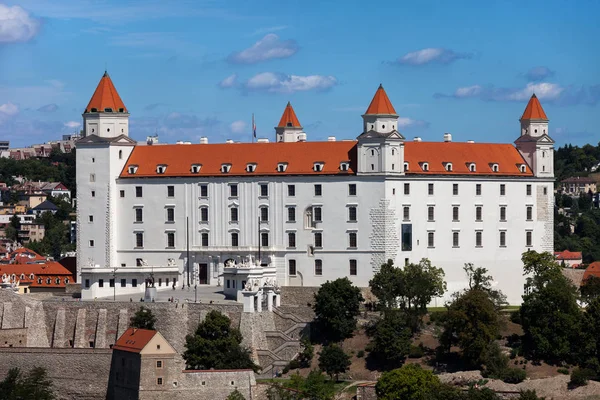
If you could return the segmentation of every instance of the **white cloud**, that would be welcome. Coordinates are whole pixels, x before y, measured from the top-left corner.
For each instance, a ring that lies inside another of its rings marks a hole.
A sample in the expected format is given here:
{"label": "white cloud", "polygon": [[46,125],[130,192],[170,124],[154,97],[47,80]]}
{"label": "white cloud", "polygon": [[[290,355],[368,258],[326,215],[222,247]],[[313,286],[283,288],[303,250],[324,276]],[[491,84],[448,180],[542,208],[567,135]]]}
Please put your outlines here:
{"label": "white cloud", "polygon": [[491,85],[487,86],[476,85],[457,88],[454,93],[449,95],[440,93],[436,93],[433,97],[442,98],[446,97],[462,99],[469,98],[478,98],[488,101],[510,101],[523,102],[528,100],[535,93],[538,98],[543,101],[556,102],[566,104],[584,103],[595,104],[593,93],[593,87],[591,87],[582,95],[571,88],[567,88],[555,83],[541,82],[536,83],[530,82],[525,87],[519,88],[497,88]]}
{"label": "white cloud", "polygon": [[230,124],[230,131],[235,134],[238,134],[247,133],[247,128],[248,124],[244,121],[240,120],[236,121],[235,121]]}
{"label": "white cloud", "polygon": [[404,117],[399,117],[398,120],[398,128],[401,129],[420,128],[424,128],[429,126],[428,122],[422,120],[418,120],[410,118]]}
{"label": "white cloud", "polygon": [[542,82],[543,83],[528,83],[525,88],[513,92],[506,95],[506,100],[513,101],[521,101],[528,100],[534,92],[540,100],[556,100],[561,94],[565,89],[558,84]]}
{"label": "white cloud", "polygon": [[237,76],[236,74],[232,74],[221,81],[218,85],[222,88],[229,88],[234,87],[237,81]]}
{"label": "white cloud", "polygon": [[314,75],[304,76],[279,74],[271,72],[264,72],[256,75],[249,79],[244,85],[245,89],[251,91],[262,91],[272,93],[291,93],[301,91],[319,90],[323,91],[331,88],[338,83],[337,79],[333,76]]}
{"label": "white cloud", "polygon": [[11,116],[15,115],[19,112],[19,108],[18,106],[14,104],[9,102],[10,103],[1,104],[0,107],[0,114],[6,115],[7,116]]}
{"label": "white cloud", "polygon": [[241,51],[232,53],[228,58],[228,62],[239,64],[252,64],[271,59],[276,59],[287,58],[295,54],[299,48],[297,44],[294,40],[287,40],[283,41],[275,34],[269,33],[249,48]]}
{"label": "white cloud", "polygon": [[19,6],[15,6],[9,7],[3,4],[0,4],[0,43],[6,43],[25,42],[33,38],[39,32],[40,23],[38,20],[30,16],[29,13]]}
{"label": "white cloud", "polygon": [[283,30],[288,28],[288,26],[286,25],[282,25],[278,26],[275,26],[263,28],[256,29],[252,34],[252,36],[258,35],[262,35],[266,33],[274,32]]}
{"label": "white cloud", "polygon": [[73,128],[77,128],[81,126],[81,123],[76,121],[69,121],[65,123],[64,124],[65,127],[73,129]]}
{"label": "white cloud", "polygon": [[482,90],[482,87],[478,85],[472,85],[474,86],[462,87],[461,87],[455,90],[454,96],[459,98],[468,97],[472,97],[476,96],[480,94]]}
{"label": "white cloud", "polygon": [[460,59],[467,59],[472,57],[472,55],[468,53],[458,53],[448,49],[440,48],[426,48],[416,51],[407,53],[398,60],[397,63],[401,64],[417,66],[433,63],[444,64],[449,64]]}

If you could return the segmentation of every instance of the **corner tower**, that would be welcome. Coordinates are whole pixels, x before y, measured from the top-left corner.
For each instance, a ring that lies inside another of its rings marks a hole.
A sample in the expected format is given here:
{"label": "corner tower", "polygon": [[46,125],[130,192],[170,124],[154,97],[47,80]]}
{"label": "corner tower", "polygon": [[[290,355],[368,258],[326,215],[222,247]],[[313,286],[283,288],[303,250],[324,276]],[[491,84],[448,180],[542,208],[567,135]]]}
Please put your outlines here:
{"label": "corner tower", "polygon": [[278,125],[275,129],[276,133],[276,142],[291,142],[304,141],[306,140],[306,136],[290,102],[288,102]]}
{"label": "corner tower", "polygon": [[108,73],[105,71],[96,89],[83,114],[84,126],[84,137],[93,135],[106,138],[111,138],[123,135],[128,136],[129,113],[118,93]]}
{"label": "corner tower", "polygon": [[364,115],[362,115],[363,121],[363,133],[358,136],[358,174],[404,174],[404,136],[397,130],[398,116],[382,85],[380,85]]}
{"label": "corner tower", "polygon": [[521,118],[520,117],[521,132],[520,137],[515,141],[516,147],[531,168],[536,177],[545,177],[549,178],[554,177],[553,152],[555,143],[548,134],[548,119],[537,96],[533,94],[529,101]]}

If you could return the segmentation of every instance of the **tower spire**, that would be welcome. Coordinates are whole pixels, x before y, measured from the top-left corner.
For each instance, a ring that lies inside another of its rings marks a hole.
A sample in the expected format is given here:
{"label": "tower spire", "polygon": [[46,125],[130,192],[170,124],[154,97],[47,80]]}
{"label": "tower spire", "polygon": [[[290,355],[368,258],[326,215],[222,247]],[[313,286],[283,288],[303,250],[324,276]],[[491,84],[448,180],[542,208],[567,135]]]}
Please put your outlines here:
{"label": "tower spire", "polygon": [[548,119],[544,111],[538,98],[534,93],[531,97],[520,120],[548,120]]}
{"label": "tower spire", "polygon": [[278,125],[278,127],[293,127],[300,128],[302,127],[300,123],[290,102],[288,101]]}
{"label": "tower spire", "polygon": [[365,114],[366,115],[373,115],[377,114],[386,115],[397,115],[395,110],[381,83],[380,84]]}
{"label": "tower spire", "polygon": [[306,140],[306,134],[302,131],[302,127],[290,102],[288,101],[278,125],[275,129],[276,131],[276,142],[295,142],[303,140]]}

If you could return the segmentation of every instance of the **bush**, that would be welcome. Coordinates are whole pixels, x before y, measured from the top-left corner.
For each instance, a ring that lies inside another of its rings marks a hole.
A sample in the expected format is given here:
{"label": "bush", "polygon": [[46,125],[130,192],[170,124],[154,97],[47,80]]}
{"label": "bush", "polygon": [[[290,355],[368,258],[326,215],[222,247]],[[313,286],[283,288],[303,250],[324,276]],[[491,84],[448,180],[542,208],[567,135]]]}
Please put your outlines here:
{"label": "bush", "polygon": [[356,355],[357,358],[363,358],[365,354],[365,351],[363,350],[359,350]]}
{"label": "bush", "polygon": [[571,376],[569,384],[570,387],[576,387],[583,386],[587,385],[588,381],[593,375],[593,371],[583,368],[576,367],[571,373]]}
{"label": "bush", "polygon": [[408,356],[410,358],[420,358],[424,356],[424,350],[422,346],[423,345],[416,346],[411,344]]}
{"label": "bush", "polygon": [[524,391],[521,391],[519,396],[517,400],[545,400],[545,397],[538,397],[535,390],[528,390]]}
{"label": "bush", "polygon": [[507,368],[502,374],[502,379],[505,383],[509,383],[514,384],[522,382],[526,377],[526,373],[525,371],[521,369],[511,368]]}
{"label": "bush", "polygon": [[565,368],[560,368],[556,370],[558,371],[557,372],[565,375],[569,375],[569,369]]}
{"label": "bush", "polygon": [[522,325],[521,324],[521,315],[519,310],[515,311],[510,313],[510,321],[516,324]]}
{"label": "bush", "polygon": [[515,359],[518,354],[518,350],[516,349],[511,349],[509,357],[511,358],[509,359]]}

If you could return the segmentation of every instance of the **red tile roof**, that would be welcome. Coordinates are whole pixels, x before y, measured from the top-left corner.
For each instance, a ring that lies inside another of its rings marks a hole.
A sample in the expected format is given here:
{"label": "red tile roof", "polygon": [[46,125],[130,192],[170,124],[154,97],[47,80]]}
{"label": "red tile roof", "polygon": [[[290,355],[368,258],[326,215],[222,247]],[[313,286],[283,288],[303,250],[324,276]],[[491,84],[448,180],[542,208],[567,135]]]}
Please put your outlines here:
{"label": "red tile roof", "polygon": [[[322,142],[237,143],[228,144],[168,145],[136,146],[120,174],[121,178],[141,177],[218,176],[230,175],[234,176],[271,175],[354,175],[356,170],[356,141]],[[509,144],[464,143],[454,142],[405,142],[405,161],[409,163],[407,174],[450,175],[465,175],[533,176],[531,170],[515,147]],[[347,172],[340,169],[340,163],[350,161],[350,167]],[[221,173],[222,164],[232,164],[229,173]],[[280,162],[288,163],[285,172],[279,172],[277,167]],[[191,168],[192,164],[198,164],[202,166],[199,173],[192,173]],[[317,161],[324,163],[322,171],[314,171],[314,165]],[[256,163],[255,172],[246,172],[246,165]],[[162,174],[157,173],[157,165],[167,165],[166,171]],[[136,174],[129,174],[128,166],[137,166]],[[470,172],[469,165],[475,163],[476,172]],[[452,171],[447,170],[446,163],[452,163]],[[498,172],[493,172],[493,164],[498,164]],[[423,163],[428,163],[428,171],[423,170]],[[520,165],[525,165],[525,172],[521,172]]]}
{"label": "red tile roof", "polygon": [[382,85],[380,84],[365,114],[369,115],[376,114],[388,114],[396,115],[396,112],[389,99]]}
{"label": "red tile roof", "polygon": [[598,278],[600,278],[600,261],[595,261],[597,262],[592,262],[587,268],[584,273],[582,281],[582,285],[585,281],[585,280],[592,276],[594,276]]}
{"label": "red tile roof", "polygon": [[113,347],[113,350],[118,350],[136,353],[140,353],[144,348],[156,334],[158,332],[154,330],[139,329],[137,328],[128,328],[119,339],[118,339]]}
{"label": "red tile roof", "polygon": [[105,72],[98,85],[90,101],[85,110],[86,113],[91,112],[92,109],[97,109],[93,112],[105,112],[106,107],[112,109],[112,112],[128,112],[115,87],[107,72]]}
{"label": "red tile roof", "polygon": [[533,119],[537,119],[548,120],[548,119],[536,95],[534,93],[529,101],[523,114],[521,118],[522,120]]}
{"label": "red tile roof", "polygon": [[279,123],[277,127],[302,127],[298,119],[290,102],[288,102]]}
{"label": "red tile roof", "polygon": [[554,252],[554,254],[557,260],[581,260],[582,258],[582,252],[573,252],[566,250],[565,251],[559,252]]}

